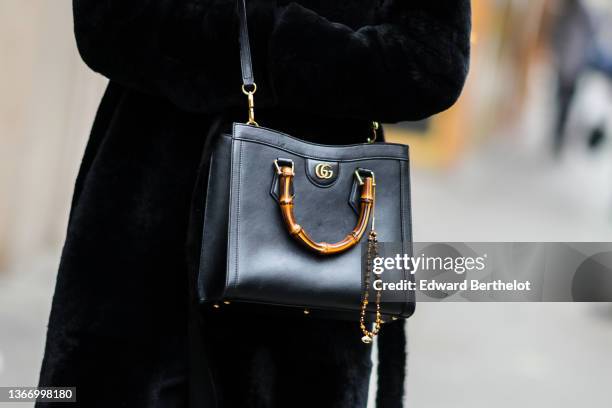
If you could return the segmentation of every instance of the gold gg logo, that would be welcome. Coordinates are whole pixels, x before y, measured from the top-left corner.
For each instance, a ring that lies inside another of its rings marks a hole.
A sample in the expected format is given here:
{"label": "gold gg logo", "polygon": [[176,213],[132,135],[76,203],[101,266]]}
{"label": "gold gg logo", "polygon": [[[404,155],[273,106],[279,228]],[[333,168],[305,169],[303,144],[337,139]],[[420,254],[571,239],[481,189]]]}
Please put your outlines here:
{"label": "gold gg logo", "polygon": [[315,173],[318,178],[323,179],[328,179],[332,178],[333,174],[333,171],[331,165],[327,163],[319,163],[315,168]]}

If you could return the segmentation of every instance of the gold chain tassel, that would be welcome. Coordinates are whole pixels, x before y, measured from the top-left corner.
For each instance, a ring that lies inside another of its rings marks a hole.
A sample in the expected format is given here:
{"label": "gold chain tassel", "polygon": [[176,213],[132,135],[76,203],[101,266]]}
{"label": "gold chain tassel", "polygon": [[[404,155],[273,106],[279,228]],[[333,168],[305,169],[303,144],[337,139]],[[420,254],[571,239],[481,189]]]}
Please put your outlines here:
{"label": "gold chain tassel", "polygon": [[377,256],[378,250],[378,243],[377,234],[373,228],[368,237],[367,260],[366,271],[364,279],[364,291],[361,308],[360,321],[360,326],[361,330],[364,335],[361,340],[366,344],[371,344],[375,336],[379,333],[382,322],[382,317],[380,304],[381,298],[381,291],[376,291],[376,316],[374,326],[371,332],[366,326],[365,320],[366,318],[367,306],[369,303],[369,292],[372,273],[373,260]]}

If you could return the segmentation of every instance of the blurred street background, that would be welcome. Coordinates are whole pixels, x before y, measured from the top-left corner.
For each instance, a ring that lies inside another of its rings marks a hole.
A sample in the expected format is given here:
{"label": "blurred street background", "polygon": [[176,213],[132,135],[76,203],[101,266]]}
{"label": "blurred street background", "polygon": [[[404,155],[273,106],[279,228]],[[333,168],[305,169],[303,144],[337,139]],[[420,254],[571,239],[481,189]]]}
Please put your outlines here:
{"label": "blurred street background", "polygon": [[[472,65],[468,82],[458,105],[424,122],[385,126],[388,139],[411,145],[414,236],[416,241],[612,241],[612,3],[608,0],[473,0],[474,21]],[[36,385],[49,310],[74,181],[97,105],[107,81],[87,69],[78,56],[72,33],[71,1],[1,0],[0,13],[0,386]],[[612,376],[612,304],[543,304],[423,303],[408,323],[409,349],[407,400],[409,407],[610,407],[609,383]]]}

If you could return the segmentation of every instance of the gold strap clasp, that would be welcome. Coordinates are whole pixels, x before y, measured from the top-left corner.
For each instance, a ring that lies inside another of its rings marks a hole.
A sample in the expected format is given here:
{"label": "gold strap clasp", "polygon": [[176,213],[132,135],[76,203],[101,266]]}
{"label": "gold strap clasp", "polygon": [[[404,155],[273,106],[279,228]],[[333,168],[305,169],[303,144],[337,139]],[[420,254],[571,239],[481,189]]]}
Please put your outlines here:
{"label": "gold strap clasp", "polygon": [[253,82],[251,90],[247,90],[247,86],[243,84],[242,87],[242,92],[247,96],[248,102],[248,120],[246,123],[250,125],[259,126],[255,119],[255,110],[254,95],[257,89],[257,85]]}
{"label": "gold strap clasp", "polygon": [[373,121],[372,124],[372,137],[367,138],[367,143],[371,144],[375,142],[377,139],[378,131],[380,127],[380,126],[379,122],[375,121]]}

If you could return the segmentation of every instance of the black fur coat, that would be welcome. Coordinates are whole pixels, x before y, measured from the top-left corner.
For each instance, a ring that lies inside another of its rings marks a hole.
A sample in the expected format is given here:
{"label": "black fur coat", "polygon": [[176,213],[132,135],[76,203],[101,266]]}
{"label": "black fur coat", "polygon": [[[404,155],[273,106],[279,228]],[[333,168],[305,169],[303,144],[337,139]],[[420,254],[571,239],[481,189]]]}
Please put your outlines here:
{"label": "black fur coat", "polygon": [[[78,407],[169,407],[206,406],[204,399],[213,394],[220,407],[318,407],[357,408],[366,406],[371,359],[369,347],[361,344],[357,323],[252,314],[248,307],[233,305],[199,310],[193,299],[194,249],[198,247],[200,169],[207,159],[207,142],[232,121],[246,118],[245,99],[241,92],[235,0],[74,0],[75,31],[80,52],[87,65],[111,79],[100,106],[76,183],[70,219],[54,297],[40,382],[47,386],[77,386]],[[247,0],[257,83],[258,122],[305,139],[331,144],[358,143],[369,135],[368,120],[390,122],[425,118],[452,105],[461,92],[469,62],[470,0]],[[380,342],[380,406],[401,407],[404,351],[403,324],[393,323],[385,326]]]}

